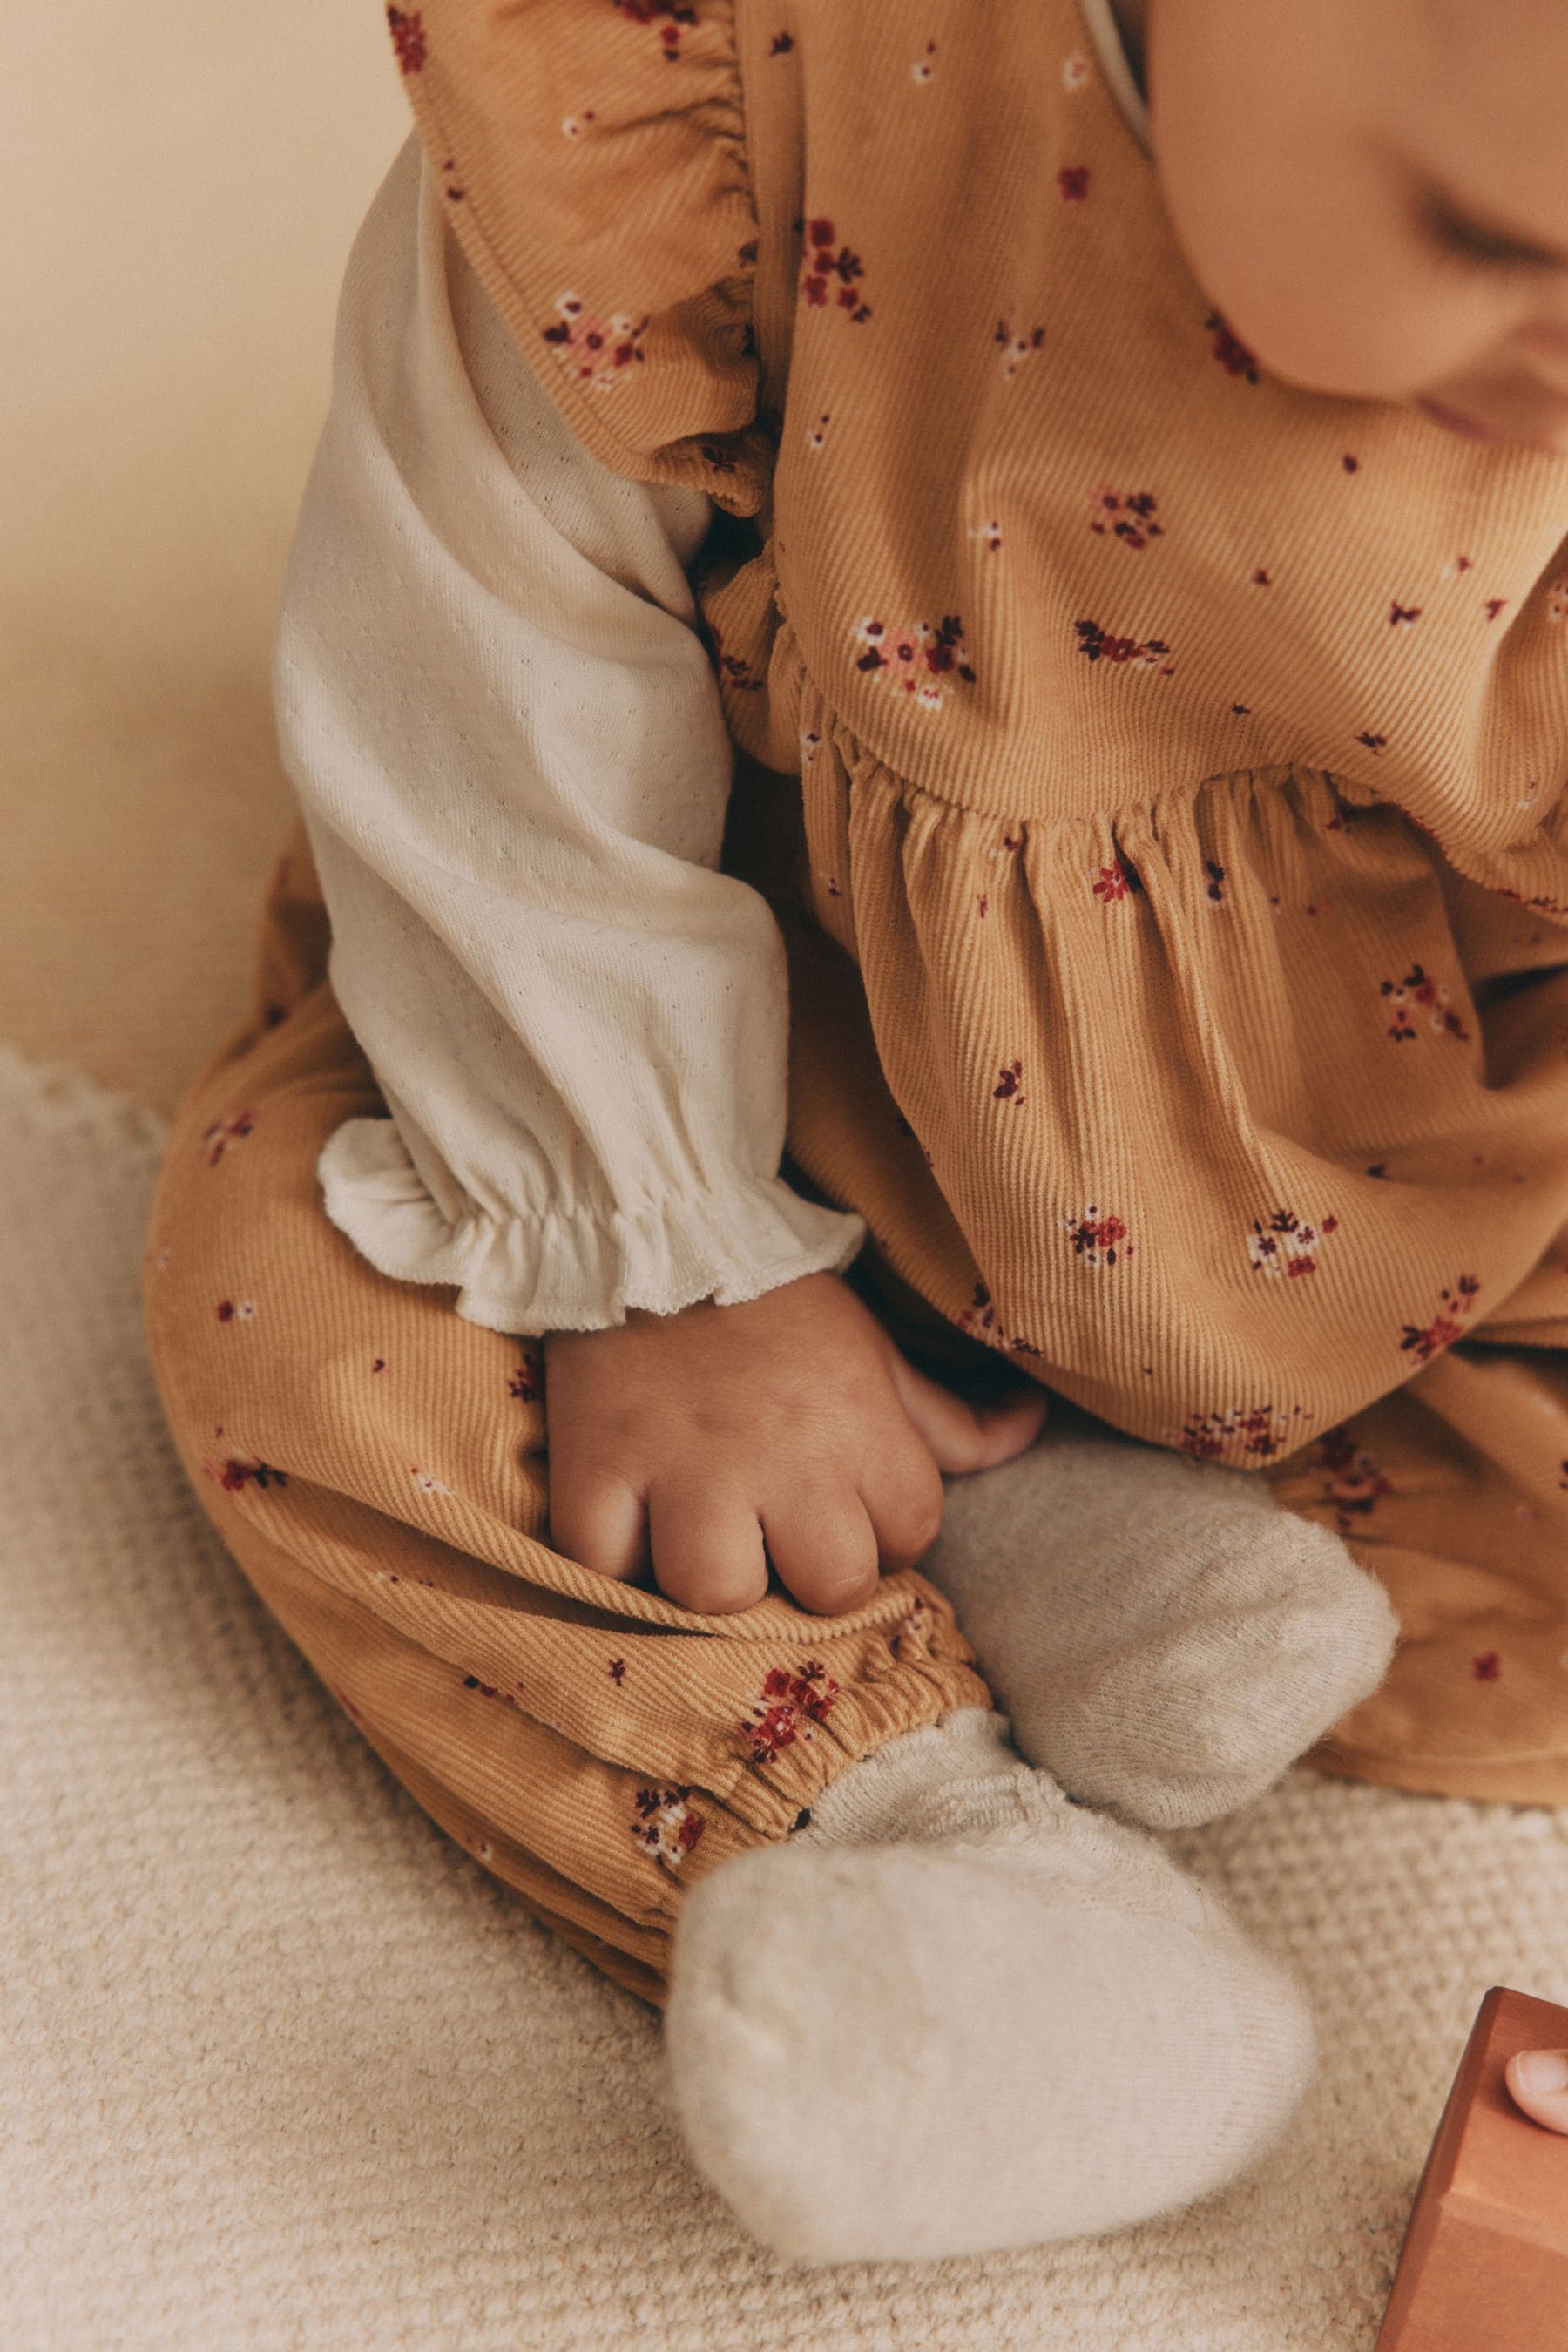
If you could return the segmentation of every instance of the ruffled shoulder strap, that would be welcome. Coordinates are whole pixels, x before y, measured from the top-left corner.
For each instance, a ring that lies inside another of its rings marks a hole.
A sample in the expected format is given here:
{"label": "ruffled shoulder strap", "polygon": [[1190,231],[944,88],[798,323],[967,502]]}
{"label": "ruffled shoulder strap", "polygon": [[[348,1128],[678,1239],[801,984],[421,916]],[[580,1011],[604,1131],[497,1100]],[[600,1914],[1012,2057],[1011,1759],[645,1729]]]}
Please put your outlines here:
{"label": "ruffled shoulder strap", "polygon": [[758,369],[751,316],[758,235],[746,155],[733,0],[423,0],[417,7],[387,7],[388,26],[421,137],[463,248],[521,350],[584,446],[629,478],[696,486],[733,514],[752,515],[763,503],[773,457],[757,416]]}

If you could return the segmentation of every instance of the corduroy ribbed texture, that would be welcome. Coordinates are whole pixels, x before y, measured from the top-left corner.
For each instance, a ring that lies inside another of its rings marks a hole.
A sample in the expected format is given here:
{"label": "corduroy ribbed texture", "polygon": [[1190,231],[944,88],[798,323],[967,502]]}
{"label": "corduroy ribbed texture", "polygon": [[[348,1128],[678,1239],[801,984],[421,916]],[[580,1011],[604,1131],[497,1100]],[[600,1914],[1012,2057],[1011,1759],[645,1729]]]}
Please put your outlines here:
{"label": "corduroy ribbed texture", "polygon": [[160,1176],[146,1252],[146,1321],[151,1357],[181,1457],[221,1538],[360,1728],[440,1824],[624,1985],[659,2000],[670,1930],[685,1884],[748,1845],[785,1835],[822,1786],[863,1752],[987,1695],[944,1601],[913,1573],[886,1578],[868,1607],[833,1621],[806,1615],[778,1591],[741,1615],[704,1618],[644,1589],[597,1577],[548,1547],[540,1350],[454,1315],[446,1286],[397,1283],[379,1274],[325,1219],[315,1169],[323,1139],[343,1117],[379,1107],[373,1079],[326,982],[327,924],[301,827],[276,872],[260,949],[256,1016],[216,1055],[178,1111]]}
{"label": "corduroy ribbed texture", "polygon": [[[793,961],[790,1156],[802,1181],[868,1223],[867,1265],[961,1333],[1133,1435],[1272,1473],[1402,1588],[1408,1642],[1364,1745],[1366,1769],[1427,1786],[1561,1793],[1568,1764],[1561,1464],[1568,1457],[1561,1244],[1568,1212],[1568,460],[1456,439],[1413,408],[1314,396],[1269,378],[1210,307],[1173,237],[1153,163],[1124,119],[1076,0],[1000,0],[984,16],[938,6],[916,40],[872,0],[734,0],[689,12],[572,0],[438,0],[392,26],[422,134],[453,184],[452,226],[563,414],[612,465],[641,478],[693,481],[757,520],[698,578],[731,732],[797,814],[799,877],[775,894]],[[592,370],[554,330],[569,291],[591,314],[724,321],[708,332],[657,332]],[[749,347],[756,420],[777,452],[765,485],[733,472]],[[1499,1476],[1530,1540],[1497,1529]],[[1446,1527],[1417,1528],[1436,1486]]]}
{"label": "corduroy ribbed texture", "polygon": [[[1555,977],[1568,891],[1559,804],[1568,733],[1568,462],[1457,441],[1412,409],[1317,398],[1268,380],[1207,312],[1166,225],[1156,178],[1106,85],[1074,0],[1003,0],[979,31],[951,15],[918,56],[868,0],[665,12],[547,0],[521,9],[436,0],[398,47],[431,158],[457,175],[451,221],[569,421],[625,471],[690,479],[691,420],[732,432],[745,367],[721,336],[668,336],[585,382],[574,344],[547,339],[569,291],[598,313],[667,315],[672,293],[754,311],[759,412],[779,439],[760,553],[706,578],[726,711],[739,742],[777,770],[801,772],[814,913],[857,957],[880,1073],[857,1115],[858,1207],[920,1294],[1099,1414],[1158,1443],[1184,1444],[1194,1423],[1242,1468],[1261,1458],[1237,1419],[1267,1411],[1284,1451],[1389,1391],[1449,1332],[1482,1322],[1540,1262],[1568,1211],[1568,989]],[[790,1146],[809,1175],[843,1196],[805,1099]],[[1500,975],[1541,975],[1492,1016],[1483,1007]],[[721,496],[731,457],[711,439],[702,487]]]}
{"label": "corduroy ribbed texture", "polygon": [[1105,2239],[922,2265],[786,2266],[756,2247],[693,2173],[665,2109],[657,2021],[544,1934],[469,1853],[431,1829],[222,1555],[170,1444],[138,1331],[138,1258],[164,1125],[62,1070],[35,1070],[0,1046],[0,1487],[5,1498],[1,1846],[14,1895],[0,1910],[0,2099],[9,2155],[0,2237],[5,2352],[1370,2352],[1425,2152],[1481,1993],[1496,1980],[1568,2000],[1568,1814],[1411,1798],[1297,1772],[1244,1813],[1163,1843],[1220,1891],[1247,1934],[1302,1977],[1319,2021],[1323,2078],[1277,2154],[1224,2197]]}

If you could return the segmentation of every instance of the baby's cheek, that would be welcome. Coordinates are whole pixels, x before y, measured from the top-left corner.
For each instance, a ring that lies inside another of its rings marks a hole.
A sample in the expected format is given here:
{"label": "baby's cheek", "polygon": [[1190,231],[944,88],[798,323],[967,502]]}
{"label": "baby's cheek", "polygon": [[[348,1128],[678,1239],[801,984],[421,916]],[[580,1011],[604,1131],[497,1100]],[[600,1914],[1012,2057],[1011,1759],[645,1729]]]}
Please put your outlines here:
{"label": "baby's cheek", "polygon": [[1241,0],[1166,0],[1151,13],[1152,125],[1157,175],[1174,236],[1201,290],[1269,375],[1305,390],[1352,398],[1404,400],[1472,364],[1500,331],[1496,300],[1434,257],[1414,225],[1401,176],[1369,129],[1356,93],[1367,68],[1325,0],[1313,0],[1266,43],[1257,38],[1255,21],[1227,26]]}

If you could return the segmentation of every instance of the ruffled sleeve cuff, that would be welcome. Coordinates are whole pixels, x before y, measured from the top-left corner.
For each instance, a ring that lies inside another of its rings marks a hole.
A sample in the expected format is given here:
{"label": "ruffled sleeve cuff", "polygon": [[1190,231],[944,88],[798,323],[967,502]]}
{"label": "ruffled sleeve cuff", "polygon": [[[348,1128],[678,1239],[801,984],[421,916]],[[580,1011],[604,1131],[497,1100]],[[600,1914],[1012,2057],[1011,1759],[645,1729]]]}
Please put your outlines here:
{"label": "ruffled sleeve cuff", "polygon": [[618,474],[698,488],[734,515],[756,514],[773,474],[773,445],[756,415],[760,373],[751,312],[759,237],[745,142],[733,0],[693,9],[618,8],[593,0],[422,0],[419,9],[386,11],[405,87],[454,232],[521,350],[584,446]]}
{"label": "ruffled sleeve cuff", "polygon": [[329,1219],[378,1271],[397,1280],[457,1286],[456,1313],[465,1320],[520,1337],[615,1326],[631,1307],[668,1314],[710,1297],[721,1305],[738,1304],[811,1272],[843,1272],[867,1238],[863,1218],[806,1202],[779,1178],[740,1181],[732,1192],[674,1198],[641,1213],[544,1211],[500,1219],[477,1209],[454,1223],[444,1214],[416,1170],[392,1118],[358,1118],[340,1125],[319,1155],[318,1171]]}

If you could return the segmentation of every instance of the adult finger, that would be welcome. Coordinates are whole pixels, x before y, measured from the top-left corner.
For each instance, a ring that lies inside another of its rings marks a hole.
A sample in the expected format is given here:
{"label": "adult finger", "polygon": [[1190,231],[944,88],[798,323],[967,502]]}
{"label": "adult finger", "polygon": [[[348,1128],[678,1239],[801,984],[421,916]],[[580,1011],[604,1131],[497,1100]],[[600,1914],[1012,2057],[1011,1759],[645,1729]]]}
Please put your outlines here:
{"label": "adult finger", "polygon": [[1507,2063],[1504,2078],[1511,2096],[1523,2112],[1545,2127],[1568,2136],[1568,2050],[1539,2050],[1516,2053]]}

